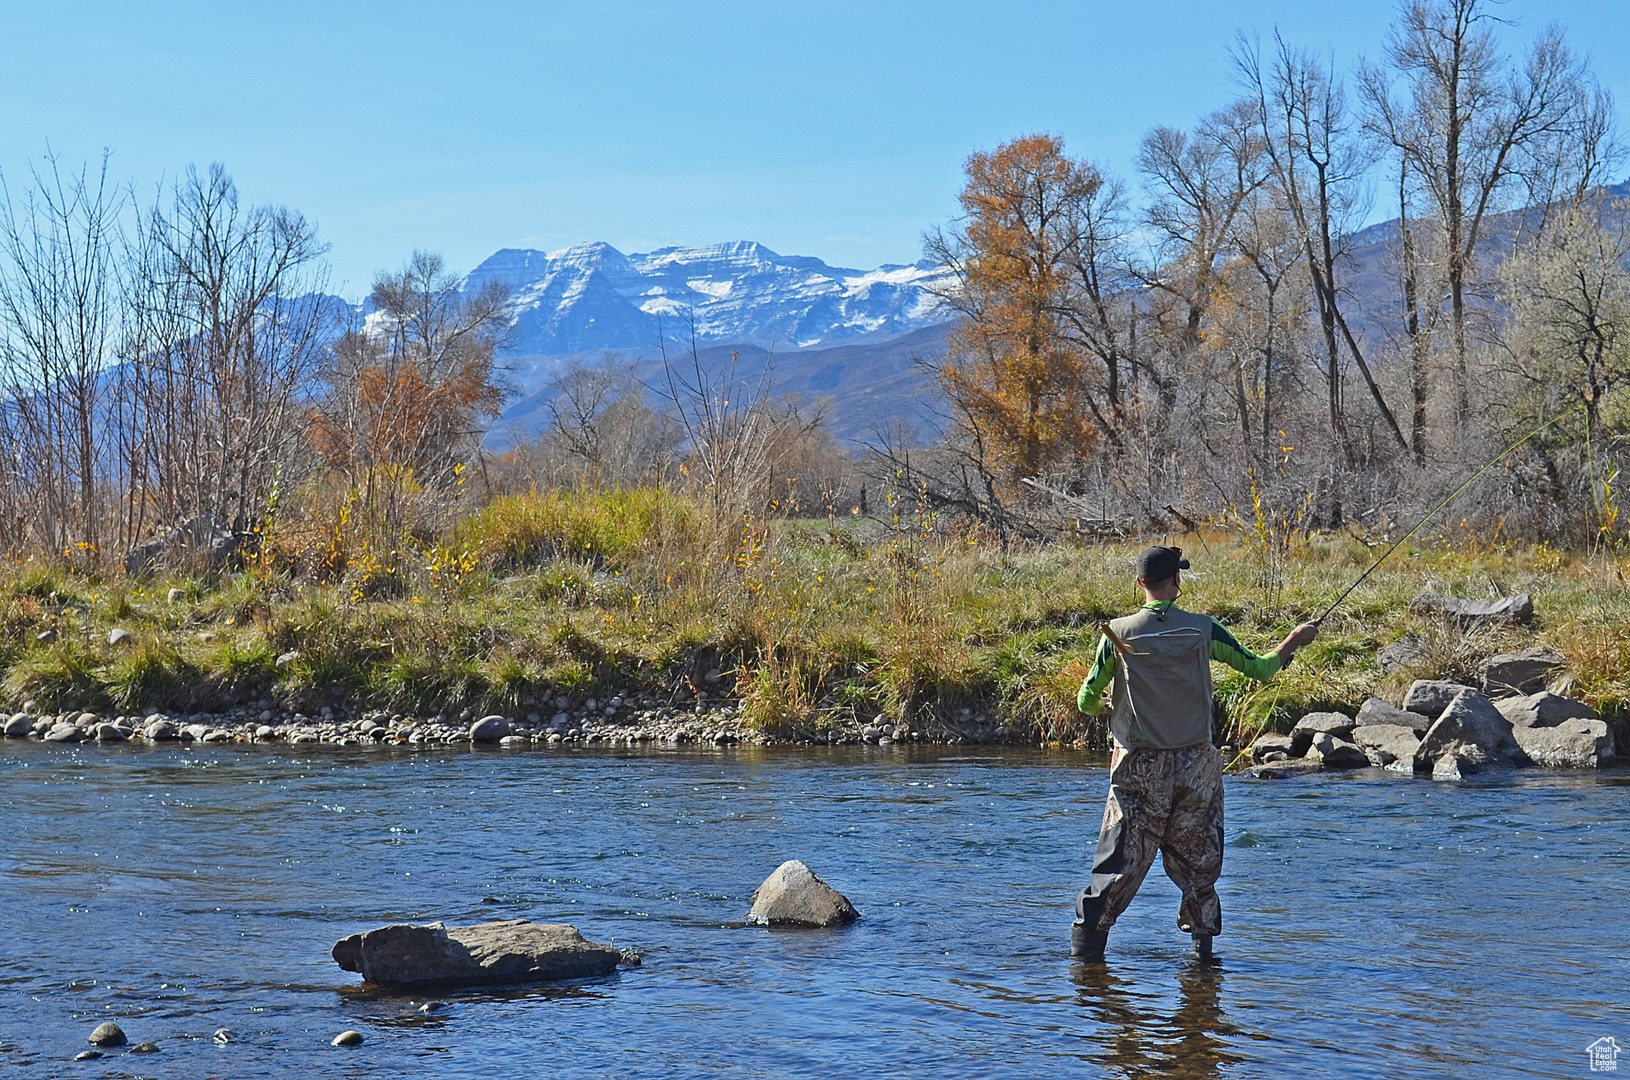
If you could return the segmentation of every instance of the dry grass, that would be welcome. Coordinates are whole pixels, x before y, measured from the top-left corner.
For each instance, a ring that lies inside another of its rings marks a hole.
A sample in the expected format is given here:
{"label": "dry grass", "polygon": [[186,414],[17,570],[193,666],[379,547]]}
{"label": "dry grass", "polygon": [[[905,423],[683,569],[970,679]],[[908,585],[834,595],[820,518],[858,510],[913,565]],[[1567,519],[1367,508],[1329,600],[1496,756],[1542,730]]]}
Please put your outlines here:
{"label": "dry grass", "polygon": [[[1008,552],[920,521],[826,523],[743,521],[717,536],[696,504],[660,491],[507,496],[463,518],[439,535],[353,549],[340,573],[275,548],[238,575],[147,581],[93,578],[52,563],[20,562],[0,570],[5,695],[12,708],[31,698],[44,707],[207,707],[266,698],[298,705],[369,703],[425,713],[470,707],[518,710],[548,695],[636,690],[667,700],[730,697],[760,731],[804,737],[881,712],[923,727],[1005,726],[1031,740],[1099,743],[1104,732],[1075,713],[1074,698],[1101,621],[1137,606],[1130,570],[1137,545],[1056,545]],[[1352,708],[1373,692],[1396,697],[1413,677],[1470,677],[1487,654],[1538,642],[1564,654],[1578,694],[1616,717],[1630,704],[1630,613],[1619,555],[1569,556],[1542,547],[1469,550],[1462,544],[1403,548],[1336,610],[1294,667],[1263,687],[1219,670],[1218,693],[1230,734],[1241,739],[1317,708]],[[1376,555],[1354,539],[1322,538],[1277,544],[1267,584],[1252,530],[1190,538],[1184,606],[1217,614],[1252,648],[1267,651],[1293,624],[1322,610]],[[1409,600],[1423,588],[1469,597],[1528,590],[1541,614],[1534,628],[1470,634],[1408,612]],[[1408,633],[1427,643],[1413,669],[1385,676],[1375,668],[1376,650]],[[105,643],[114,625],[135,635],[129,646]],[[372,563],[356,553],[383,550]]]}

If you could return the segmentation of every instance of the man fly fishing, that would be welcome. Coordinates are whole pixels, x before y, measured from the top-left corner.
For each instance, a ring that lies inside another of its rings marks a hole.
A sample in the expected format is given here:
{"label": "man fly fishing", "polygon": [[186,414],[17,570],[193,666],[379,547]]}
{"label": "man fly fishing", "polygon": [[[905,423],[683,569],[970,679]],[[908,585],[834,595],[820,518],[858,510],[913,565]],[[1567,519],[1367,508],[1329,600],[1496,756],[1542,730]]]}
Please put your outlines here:
{"label": "man fly fishing", "polygon": [[1191,936],[1197,956],[1210,957],[1213,937],[1221,931],[1221,909],[1215,890],[1223,855],[1223,761],[1213,741],[1213,690],[1210,661],[1223,662],[1251,679],[1266,680],[1289,663],[1296,650],[1316,639],[1319,622],[1298,625],[1273,652],[1259,655],[1246,649],[1216,619],[1175,607],[1182,588],[1181,572],[1191,566],[1178,547],[1151,546],[1139,555],[1136,578],[1147,600],[1139,612],[1108,622],[1100,639],[1091,670],[1079,689],[1078,708],[1089,715],[1099,715],[1104,707],[1103,694],[1113,678],[1110,725],[1113,738],[1109,793],[1089,883],[1080,896],[1071,936],[1071,957],[1088,962],[1102,961],[1109,931],[1133,898],[1159,851],[1167,874],[1183,892],[1177,925]]}

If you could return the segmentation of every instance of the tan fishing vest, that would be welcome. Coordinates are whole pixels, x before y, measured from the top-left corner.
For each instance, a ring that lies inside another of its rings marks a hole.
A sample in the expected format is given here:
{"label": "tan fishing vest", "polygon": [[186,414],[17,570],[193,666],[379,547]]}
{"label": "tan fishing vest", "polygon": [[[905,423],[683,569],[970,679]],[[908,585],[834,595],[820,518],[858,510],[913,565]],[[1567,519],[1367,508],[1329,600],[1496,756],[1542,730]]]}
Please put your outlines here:
{"label": "tan fishing vest", "polygon": [[1147,747],[1172,749],[1212,742],[1213,696],[1210,657],[1212,619],[1208,616],[1184,611],[1173,606],[1164,610],[1144,609],[1109,624],[1131,653],[1118,655],[1112,694],[1111,732],[1118,743],[1129,748]]}

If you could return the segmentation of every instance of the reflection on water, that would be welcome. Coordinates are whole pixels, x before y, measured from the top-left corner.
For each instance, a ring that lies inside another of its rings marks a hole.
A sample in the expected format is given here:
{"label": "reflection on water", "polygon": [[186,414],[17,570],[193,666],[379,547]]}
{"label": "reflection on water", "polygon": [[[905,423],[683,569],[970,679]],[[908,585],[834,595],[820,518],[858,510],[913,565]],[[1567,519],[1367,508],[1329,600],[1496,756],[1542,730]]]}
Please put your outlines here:
{"label": "reflection on water", "polygon": [[[82,1075],[253,1076],[849,1076],[860,1072],[931,1076],[1558,1076],[1586,1071],[1585,1046],[1606,1035],[1630,1044],[1626,1007],[1630,817],[1623,812],[1627,773],[1525,774],[1455,786],[1372,772],[1271,783],[1230,782],[1220,965],[1197,966],[1173,925],[1177,892],[1155,874],[1113,932],[1106,966],[1072,966],[1067,957],[1069,923],[1101,815],[1105,773],[1073,756],[1011,751],[951,754],[922,750],[466,753],[452,750],[82,747],[0,743],[7,839],[0,860],[0,1073],[61,1077],[98,1021],[117,1018],[133,1042],[158,1041],[158,1058],[111,1055]],[[644,965],[576,986],[403,995],[361,987],[328,956],[337,938],[399,919],[468,922],[517,917],[575,923],[589,938],[641,951]],[[862,920],[838,932],[788,933],[741,925],[753,888],[785,858],[800,858],[857,904]],[[347,1027],[365,1033],[364,1046],[342,1052],[328,1042]]]}
{"label": "reflection on water", "polygon": [[1101,1064],[1126,1075],[1154,1074],[1195,1079],[1219,1076],[1224,1068],[1248,1060],[1234,1047],[1244,1033],[1226,1018],[1222,1004],[1224,977],[1223,963],[1188,961],[1177,965],[1175,974],[1177,990],[1175,1003],[1147,990],[1145,985],[1122,975],[1107,964],[1072,964],[1071,977],[1079,989],[1079,1002],[1090,1029],[1097,1028],[1097,1050],[1089,1056]]}

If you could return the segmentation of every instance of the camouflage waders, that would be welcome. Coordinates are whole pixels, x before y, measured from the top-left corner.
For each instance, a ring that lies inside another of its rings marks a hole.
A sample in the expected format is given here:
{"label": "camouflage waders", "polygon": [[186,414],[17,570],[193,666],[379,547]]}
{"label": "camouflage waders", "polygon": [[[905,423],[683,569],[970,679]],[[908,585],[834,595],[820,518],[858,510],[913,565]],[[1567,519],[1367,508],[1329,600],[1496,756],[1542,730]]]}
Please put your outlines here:
{"label": "camouflage waders", "polygon": [[1221,870],[1223,851],[1223,793],[1221,753],[1209,743],[1173,749],[1145,748],[1128,749],[1116,743],[1111,760],[1110,789],[1090,880],[1077,903],[1077,929],[1108,931],[1131,902],[1159,851],[1166,874],[1183,891],[1177,926],[1190,934],[1213,935],[1221,931],[1221,909],[1214,887]]}

